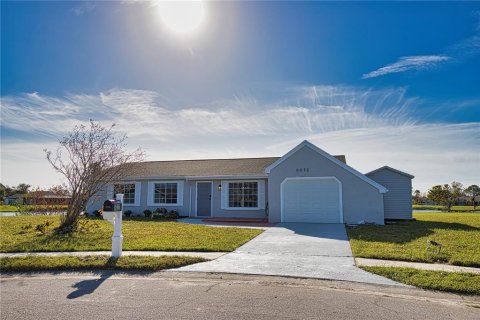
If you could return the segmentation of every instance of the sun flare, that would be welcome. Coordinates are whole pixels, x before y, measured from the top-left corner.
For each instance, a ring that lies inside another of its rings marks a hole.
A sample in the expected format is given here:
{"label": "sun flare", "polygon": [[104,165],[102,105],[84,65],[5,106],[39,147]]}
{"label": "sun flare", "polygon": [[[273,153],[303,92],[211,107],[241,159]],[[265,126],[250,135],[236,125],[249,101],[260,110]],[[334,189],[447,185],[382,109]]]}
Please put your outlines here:
{"label": "sun flare", "polygon": [[201,26],[205,19],[206,12],[204,2],[199,0],[194,1],[159,1],[157,6],[159,11],[160,17],[164,25],[170,30],[179,34],[189,34],[197,30]]}

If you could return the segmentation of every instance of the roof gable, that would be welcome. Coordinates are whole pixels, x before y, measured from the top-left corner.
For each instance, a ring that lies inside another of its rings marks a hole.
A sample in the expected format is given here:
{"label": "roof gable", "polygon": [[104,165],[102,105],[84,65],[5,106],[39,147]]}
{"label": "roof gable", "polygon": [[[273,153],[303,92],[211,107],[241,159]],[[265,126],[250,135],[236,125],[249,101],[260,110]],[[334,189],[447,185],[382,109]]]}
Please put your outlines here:
{"label": "roof gable", "polygon": [[345,170],[378,189],[380,193],[384,193],[388,192],[388,189],[374,181],[358,171],[349,166],[345,163],[339,160],[306,140],[304,141],[291,150],[286,154],[274,162],[265,169],[265,172],[268,174],[273,169],[286,160],[302,148],[307,147],[311,149],[327,159],[331,161]]}
{"label": "roof gable", "polygon": [[[235,178],[239,177],[244,178],[268,178],[265,170],[268,166],[281,158],[279,157],[267,157],[263,158],[246,158],[224,159],[179,160],[167,161],[151,161],[134,163],[133,174],[121,180],[144,179],[157,179],[184,178],[188,179],[205,178]],[[336,156],[341,161],[345,162],[345,155]]]}
{"label": "roof gable", "polygon": [[395,173],[401,175],[405,176],[413,180],[414,176],[407,173],[401,171],[388,166],[384,166],[380,168],[379,168],[365,174],[367,176],[375,173],[380,171],[387,170]]}

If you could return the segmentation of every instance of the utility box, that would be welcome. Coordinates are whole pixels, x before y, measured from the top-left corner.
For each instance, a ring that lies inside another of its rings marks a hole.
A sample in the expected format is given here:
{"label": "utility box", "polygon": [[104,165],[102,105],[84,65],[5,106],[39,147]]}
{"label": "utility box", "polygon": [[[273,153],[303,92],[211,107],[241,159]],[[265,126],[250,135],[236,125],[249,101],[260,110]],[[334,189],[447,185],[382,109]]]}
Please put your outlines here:
{"label": "utility box", "polygon": [[106,212],[113,212],[122,211],[122,203],[121,201],[112,199],[113,200],[106,200],[103,205],[103,211]]}

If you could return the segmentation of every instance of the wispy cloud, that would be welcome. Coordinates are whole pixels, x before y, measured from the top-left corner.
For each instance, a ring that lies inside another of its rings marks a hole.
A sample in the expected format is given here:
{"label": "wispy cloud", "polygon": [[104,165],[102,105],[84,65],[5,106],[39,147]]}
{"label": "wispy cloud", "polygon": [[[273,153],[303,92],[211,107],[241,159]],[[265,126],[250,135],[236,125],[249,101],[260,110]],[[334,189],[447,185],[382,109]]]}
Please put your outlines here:
{"label": "wispy cloud", "polygon": [[457,56],[457,58],[466,58],[476,54],[480,53],[480,11],[476,11],[471,14],[476,19],[475,32],[472,36],[465,39],[455,44],[448,49],[449,53]]}
{"label": "wispy cloud", "polygon": [[213,102],[207,105],[191,106],[178,109],[162,104],[160,95],[153,91],[113,89],[96,95],[68,94],[61,98],[46,96],[36,93],[2,97],[2,127],[51,138],[60,136],[79,122],[85,122],[92,118],[106,123],[116,122],[119,129],[128,132],[130,136],[155,137],[155,140],[168,140],[173,138],[193,136],[240,136],[292,134],[307,134],[357,128],[367,128],[382,125],[412,122],[405,108],[415,100],[404,98],[404,89],[370,90],[362,90],[348,87],[314,86],[292,88],[288,97],[279,102],[261,105],[250,97]]}
{"label": "wispy cloud", "polygon": [[[48,185],[59,182],[44,158],[42,148],[55,148],[58,140],[76,124],[86,122],[91,118],[108,125],[113,122],[117,123],[117,129],[128,134],[130,147],[141,146],[146,149],[150,160],[259,156],[277,156],[286,152],[301,140],[308,139],[330,152],[346,154],[350,164],[364,172],[386,164],[402,169],[416,175],[415,186],[424,189],[433,183],[443,183],[456,179],[468,184],[473,178],[470,173],[478,170],[479,156],[474,146],[480,144],[480,124],[422,124],[411,115],[423,103],[420,99],[407,97],[405,89],[366,90],[361,88],[341,86],[311,86],[307,87],[294,87],[278,94],[283,97],[280,102],[260,103],[253,97],[245,97],[213,102],[209,104],[174,108],[165,103],[166,99],[156,92],[140,90],[112,89],[95,95],[67,94],[62,97],[47,96],[36,93],[1,97],[2,152],[1,180],[10,184],[26,181],[33,184]],[[9,129],[23,134],[8,135]]]}
{"label": "wispy cloud", "polygon": [[93,2],[87,1],[85,1],[71,8],[71,10],[75,15],[79,16],[91,11],[92,11],[96,8],[96,4]]}
{"label": "wispy cloud", "polygon": [[476,21],[475,23],[473,35],[454,44],[447,48],[444,53],[432,55],[421,55],[400,57],[396,62],[392,63],[378,69],[362,75],[362,79],[366,79],[373,78],[390,74],[404,72],[412,70],[425,70],[434,68],[448,61],[455,62],[459,62],[473,55],[480,53],[480,11],[476,11],[472,13],[472,15]]}
{"label": "wispy cloud", "polygon": [[443,62],[445,62],[451,59],[449,56],[443,55],[421,55],[417,56],[410,56],[400,57],[398,61],[376,70],[365,74],[361,77],[364,79],[372,78],[394,73],[404,72],[410,70],[423,70],[428,69],[434,67]]}

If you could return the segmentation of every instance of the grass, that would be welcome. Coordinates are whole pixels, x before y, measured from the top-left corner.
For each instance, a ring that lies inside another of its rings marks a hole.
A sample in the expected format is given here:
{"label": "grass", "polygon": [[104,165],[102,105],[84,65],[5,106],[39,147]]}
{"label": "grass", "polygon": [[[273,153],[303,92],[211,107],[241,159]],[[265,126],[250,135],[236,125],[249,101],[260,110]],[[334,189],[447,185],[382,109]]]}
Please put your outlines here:
{"label": "grass", "polygon": [[24,257],[0,258],[0,272],[52,271],[57,270],[90,270],[94,269],[109,270],[129,270],[156,271],[183,266],[195,263],[207,261],[206,259],[199,257],[173,256],[161,256],[157,257],[149,256],[123,256],[118,259],[115,259],[108,256],[89,256],[77,257],[73,256],[53,257],[47,257],[30,256]]}
{"label": "grass", "polygon": [[[414,210],[437,210],[444,211],[446,210],[444,206],[436,205],[414,205],[412,206]],[[452,206],[451,211],[462,211],[460,212],[467,211],[465,212],[474,211],[480,211],[480,206],[476,206],[475,210],[473,206]]]}
{"label": "grass", "polygon": [[17,206],[11,205],[0,205],[0,212],[17,212],[18,210]]}
{"label": "grass", "polygon": [[51,211],[62,211],[66,210],[67,206],[65,205],[23,205],[19,206],[13,205],[0,205],[0,212],[18,212],[20,211],[25,212],[40,211],[44,210]]}
{"label": "grass", "polygon": [[[169,222],[141,219],[129,219],[123,221],[123,250],[146,251],[212,251],[216,252],[223,251],[228,252],[233,250],[260,234],[263,230],[242,228],[230,228],[212,227],[174,222]],[[60,216],[18,216],[16,217],[0,217],[0,252],[81,251],[92,251],[111,250],[111,239],[113,232],[113,226],[108,222],[100,219],[86,218],[81,219],[83,232],[77,232],[71,236],[67,235],[56,235],[52,231],[60,223]],[[37,231],[38,225],[43,225],[45,232]]]}
{"label": "grass", "polygon": [[[347,228],[353,253],[357,257],[434,263],[437,262],[463,266],[480,267],[480,213],[431,213],[423,212],[414,214],[415,221],[402,222],[398,224],[381,226],[365,225]],[[437,247],[428,246],[428,240],[433,240],[443,245],[439,253]]]}
{"label": "grass", "polygon": [[478,295],[480,294],[480,275],[472,273],[449,272],[421,270],[411,268],[395,267],[384,267],[362,266],[361,268],[365,270],[388,278],[402,283],[426,289]]}

